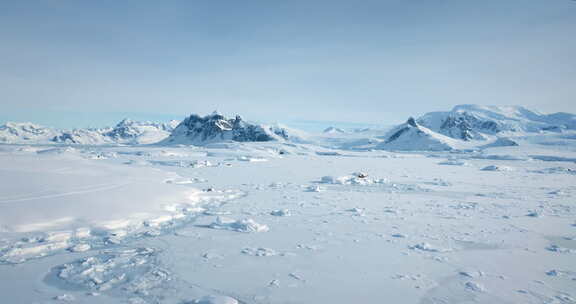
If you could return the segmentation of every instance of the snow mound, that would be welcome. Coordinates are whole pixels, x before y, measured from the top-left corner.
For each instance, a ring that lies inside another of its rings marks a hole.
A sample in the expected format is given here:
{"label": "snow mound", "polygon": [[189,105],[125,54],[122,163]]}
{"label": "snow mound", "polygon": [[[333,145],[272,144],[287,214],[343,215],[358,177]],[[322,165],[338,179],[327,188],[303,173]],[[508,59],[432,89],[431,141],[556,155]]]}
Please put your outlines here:
{"label": "snow mound", "polygon": [[267,248],[244,248],[242,251],[243,254],[260,257],[269,256],[275,256],[279,254],[274,250]]}
{"label": "snow mound", "polygon": [[227,296],[206,296],[199,299],[193,301],[185,304],[236,304],[240,303],[235,299]]}
{"label": "snow mound", "polygon": [[413,245],[412,245],[407,248],[418,251],[431,252],[447,252],[452,250],[438,247],[425,242],[424,242]]}
{"label": "snow mound", "polygon": [[448,159],[448,160],[437,163],[440,165],[444,165],[461,166],[466,166],[467,164],[467,163],[461,160],[453,159]]}
{"label": "snow mound", "polygon": [[232,219],[223,217],[217,217],[215,222],[209,225],[210,228],[216,229],[229,230],[233,231],[249,233],[258,232],[266,232],[269,230],[268,226],[258,223],[251,219],[247,219],[237,220]]}
{"label": "snow mound", "polygon": [[395,192],[425,192],[432,191],[413,184],[405,184],[393,183],[383,178],[371,178],[362,173],[353,173],[355,174],[341,176],[337,177],[333,176],[323,176],[319,181],[315,182],[321,184],[350,186],[360,186],[375,187],[378,191]]}
{"label": "snow mound", "polygon": [[321,187],[317,185],[310,185],[312,186],[308,186],[306,189],[307,192],[324,192],[322,191],[326,190]]}
{"label": "snow mound", "polygon": [[56,280],[64,284],[67,288],[101,292],[122,293],[151,297],[153,290],[162,288],[166,282],[171,280],[170,273],[159,266],[157,250],[150,248],[137,248],[133,249],[106,250],[97,255],[84,258],[74,262],[55,267],[49,276],[55,276],[46,281],[50,282]]}
{"label": "snow mound", "polygon": [[253,162],[264,162],[268,161],[268,159],[259,157],[241,156],[236,159],[240,161]]}
{"label": "snow mound", "polygon": [[517,146],[520,145],[516,142],[508,138],[504,137],[500,137],[492,143],[482,146],[482,148],[501,147],[513,146]]}
{"label": "snow mound", "polygon": [[480,170],[483,171],[512,171],[512,168],[510,167],[504,166],[491,165],[484,167]]}
{"label": "snow mound", "polygon": [[576,250],[574,249],[573,249],[562,247],[554,244],[547,247],[546,246],[546,250],[553,252],[560,253],[564,253],[562,254],[569,253],[576,253]]}
{"label": "snow mound", "polygon": [[476,282],[471,281],[464,283],[465,288],[470,291],[475,292],[484,292],[486,291],[485,287],[481,284]]}
{"label": "snow mound", "polygon": [[270,215],[274,216],[283,217],[291,216],[291,212],[289,210],[285,209],[281,209],[277,210],[274,210],[270,212]]}
{"label": "snow mound", "polygon": [[194,114],[189,116],[176,127],[167,139],[163,140],[160,144],[176,144],[203,145],[209,143],[232,141],[237,142],[257,142],[276,141],[289,138],[286,130],[279,128],[269,127],[253,124],[246,122],[238,115],[233,119],[229,119],[215,112],[213,114],[202,117]]}
{"label": "snow mound", "polygon": [[320,179],[320,183],[324,184],[347,185],[361,185],[382,184],[386,184],[388,181],[384,179],[374,179],[366,177],[360,177],[355,174],[347,175],[338,177],[330,176],[324,176]]}

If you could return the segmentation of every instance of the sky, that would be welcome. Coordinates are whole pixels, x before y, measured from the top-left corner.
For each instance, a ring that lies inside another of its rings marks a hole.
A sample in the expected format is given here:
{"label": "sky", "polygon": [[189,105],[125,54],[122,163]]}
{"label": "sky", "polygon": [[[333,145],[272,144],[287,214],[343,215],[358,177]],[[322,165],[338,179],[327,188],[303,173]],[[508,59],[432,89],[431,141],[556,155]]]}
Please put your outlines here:
{"label": "sky", "polygon": [[0,0],[0,121],[31,121],[54,127],[78,127],[111,125],[124,117],[142,120],[180,119],[192,113],[207,114],[215,110],[227,115],[239,114],[250,120],[266,122],[301,123],[320,121],[333,123],[390,125],[432,111],[448,110],[457,104],[522,105],[543,112],[576,112],[576,0],[376,0],[341,1],[337,0],[188,1],[104,0],[94,1],[68,0],[18,1]]}

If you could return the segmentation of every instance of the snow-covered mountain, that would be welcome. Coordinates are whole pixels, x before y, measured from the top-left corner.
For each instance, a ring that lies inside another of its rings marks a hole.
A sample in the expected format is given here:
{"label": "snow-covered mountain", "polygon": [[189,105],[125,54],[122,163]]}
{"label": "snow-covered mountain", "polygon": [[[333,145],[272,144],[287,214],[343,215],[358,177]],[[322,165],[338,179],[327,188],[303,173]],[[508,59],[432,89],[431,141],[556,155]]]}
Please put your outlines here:
{"label": "snow-covered mountain", "polygon": [[482,149],[490,147],[499,147],[522,143],[521,137],[531,136],[550,135],[576,131],[576,115],[567,113],[544,114],[518,106],[499,106],[457,105],[450,111],[430,112],[416,119],[412,119],[388,132],[384,129],[367,129],[347,132],[335,127],[328,128],[321,134],[315,136],[279,125],[264,125],[246,122],[239,116],[229,119],[217,113],[205,116],[191,115],[180,123],[173,121],[168,123],[140,122],[124,119],[112,128],[90,129],[60,130],[40,126],[30,123],[7,123],[0,127],[0,143],[37,144],[56,144],[112,145],[123,144],[133,145],[146,144],[174,144],[197,145],[226,141],[245,142],[286,141],[293,143],[315,144],[324,147],[357,150],[377,149],[408,150]]}
{"label": "snow-covered mountain", "polygon": [[0,126],[0,142],[5,143],[29,143],[44,142],[48,141],[59,133],[59,131],[54,129],[42,126],[27,122],[22,123],[8,122],[5,124]]}
{"label": "snow-covered mountain", "polygon": [[374,149],[395,150],[401,151],[404,150],[416,151],[420,150],[427,151],[444,151],[451,150],[458,147],[458,141],[449,137],[435,132],[417,123],[415,119],[411,117],[404,123],[391,130],[385,137],[385,141],[376,145]]}
{"label": "snow-covered mountain", "polygon": [[259,125],[246,122],[239,115],[233,119],[229,119],[218,113],[214,112],[213,114],[202,117],[195,114],[190,115],[175,128],[169,137],[162,141],[161,144],[185,144],[200,145],[208,143],[227,141],[246,142],[261,142],[281,140],[285,140],[289,138],[289,134],[284,128]]}
{"label": "snow-covered mountain", "polygon": [[49,128],[30,123],[17,123],[9,122],[4,125],[0,126],[0,142],[7,143],[26,144],[79,144],[90,145],[113,144],[149,144],[158,142],[168,137],[179,122],[173,121],[166,123],[144,122],[140,122],[124,119],[112,128],[87,128],[68,130],[61,130]]}
{"label": "snow-covered mountain", "polygon": [[466,141],[473,140],[484,140],[491,136],[511,133],[532,132],[553,131],[560,132],[563,130],[576,130],[576,115],[567,113],[543,114],[518,106],[491,106],[469,105],[457,105],[451,111],[443,112],[432,112],[424,115],[417,120],[418,123],[434,131],[450,137]]}
{"label": "snow-covered mountain", "polygon": [[105,136],[102,129],[76,129],[72,130],[64,130],[59,132],[59,133],[49,140],[54,143],[65,144],[74,144],[91,145],[112,144],[114,143],[111,139]]}
{"label": "snow-covered mountain", "polygon": [[120,122],[112,129],[102,134],[117,143],[130,144],[149,144],[156,143],[168,137],[174,129],[179,123],[178,121],[171,121],[167,123],[141,122],[134,121],[127,119],[125,119]]}
{"label": "snow-covered mountain", "polygon": [[567,113],[543,114],[518,106],[491,106],[469,105],[457,105],[451,111],[439,112],[430,112],[417,119],[410,118],[407,122],[395,128],[384,136],[384,142],[375,146],[376,149],[403,150],[440,150],[463,149],[478,149],[519,145],[516,141],[511,139],[535,134],[554,132],[562,132],[570,130],[576,130],[576,115]]}

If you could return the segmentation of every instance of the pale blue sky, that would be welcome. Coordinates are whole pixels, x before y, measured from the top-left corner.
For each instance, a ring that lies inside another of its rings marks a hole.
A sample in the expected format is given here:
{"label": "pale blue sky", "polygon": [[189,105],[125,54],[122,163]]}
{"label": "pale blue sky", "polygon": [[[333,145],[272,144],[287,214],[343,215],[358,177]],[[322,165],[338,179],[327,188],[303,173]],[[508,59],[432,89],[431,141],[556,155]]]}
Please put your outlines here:
{"label": "pale blue sky", "polygon": [[314,120],[390,124],[405,120],[407,116],[437,110],[447,110],[456,104],[467,103],[506,105],[523,105],[545,112],[559,111],[576,112],[576,0],[454,0],[302,1],[298,0],[226,1],[126,1],[108,0],[90,1],[68,0],[22,1],[0,0],[0,120],[32,121],[60,127],[109,125],[125,116],[141,119],[162,120],[183,117],[191,113],[206,114],[216,109],[225,114],[239,114],[251,120],[288,122]]}

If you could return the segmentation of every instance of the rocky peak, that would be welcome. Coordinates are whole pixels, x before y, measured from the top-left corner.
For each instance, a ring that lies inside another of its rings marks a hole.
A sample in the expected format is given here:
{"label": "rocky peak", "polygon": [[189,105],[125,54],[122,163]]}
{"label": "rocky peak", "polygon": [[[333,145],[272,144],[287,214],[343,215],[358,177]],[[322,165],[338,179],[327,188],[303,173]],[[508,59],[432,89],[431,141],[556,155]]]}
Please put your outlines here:
{"label": "rocky peak", "polygon": [[281,138],[287,138],[288,136],[284,130],[269,128],[259,125],[249,123],[243,120],[241,116],[236,115],[235,118],[229,119],[219,113],[215,112],[211,114],[203,117],[195,114],[190,115],[176,127],[168,139],[162,143],[189,143],[194,144],[219,141],[255,142],[272,141]]}

